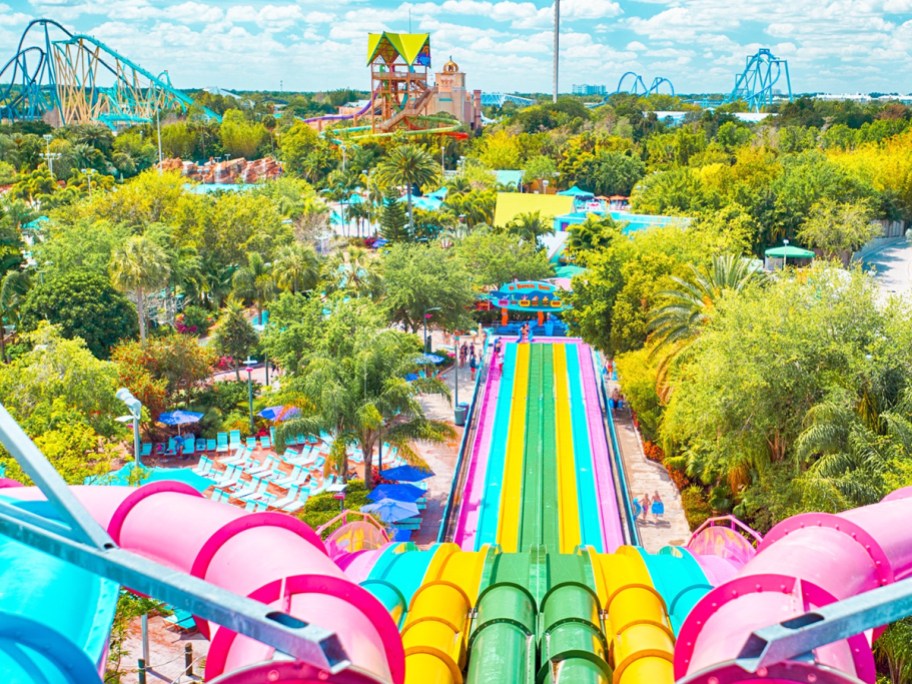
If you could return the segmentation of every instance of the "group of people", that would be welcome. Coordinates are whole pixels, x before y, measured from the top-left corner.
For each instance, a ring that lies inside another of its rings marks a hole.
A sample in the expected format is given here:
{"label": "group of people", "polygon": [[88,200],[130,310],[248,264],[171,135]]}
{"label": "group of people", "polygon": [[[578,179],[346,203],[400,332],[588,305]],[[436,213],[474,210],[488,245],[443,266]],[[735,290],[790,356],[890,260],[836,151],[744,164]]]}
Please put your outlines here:
{"label": "group of people", "polygon": [[654,521],[657,522],[664,513],[664,504],[658,492],[656,490],[652,497],[647,493],[640,497],[634,497],[631,501],[635,518],[641,519],[644,523],[648,521],[649,514],[652,514]]}
{"label": "group of people", "polygon": [[531,342],[531,329],[529,323],[524,323],[520,329],[520,342]]}
{"label": "group of people", "polygon": [[474,380],[479,365],[479,359],[476,354],[475,343],[470,344],[463,342],[459,350],[459,363],[460,367],[464,367],[468,363],[471,373],[471,379]]}

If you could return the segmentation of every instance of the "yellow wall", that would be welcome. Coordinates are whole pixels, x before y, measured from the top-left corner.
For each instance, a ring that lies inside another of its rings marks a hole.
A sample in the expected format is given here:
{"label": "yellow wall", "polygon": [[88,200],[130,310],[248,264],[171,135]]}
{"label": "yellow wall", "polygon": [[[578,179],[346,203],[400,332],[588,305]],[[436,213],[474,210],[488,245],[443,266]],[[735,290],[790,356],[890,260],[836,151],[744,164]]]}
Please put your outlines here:
{"label": "yellow wall", "polygon": [[573,198],[569,196],[535,194],[531,193],[498,193],[494,219],[494,226],[503,227],[520,214],[539,212],[542,218],[550,222],[557,216],[564,215],[573,212]]}

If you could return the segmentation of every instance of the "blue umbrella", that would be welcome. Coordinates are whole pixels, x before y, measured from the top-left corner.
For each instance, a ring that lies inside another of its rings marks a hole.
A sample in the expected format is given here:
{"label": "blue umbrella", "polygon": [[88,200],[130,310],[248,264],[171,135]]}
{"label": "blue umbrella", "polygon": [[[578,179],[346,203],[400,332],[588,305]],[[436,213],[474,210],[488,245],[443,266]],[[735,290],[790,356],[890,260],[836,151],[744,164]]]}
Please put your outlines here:
{"label": "blue umbrella", "polygon": [[380,476],[385,479],[401,482],[415,482],[424,480],[435,475],[431,470],[423,470],[414,466],[406,465],[381,471]]}
{"label": "blue umbrella", "polygon": [[426,490],[420,488],[410,484],[381,484],[374,488],[368,496],[369,500],[375,502],[385,499],[391,499],[399,501],[412,503],[427,495]]}
{"label": "blue umbrella", "polygon": [[180,426],[187,424],[199,422],[204,415],[204,413],[180,410],[174,410],[160,414],[158,421],[166,425],[178,426],[180,435]]}
{"label": "blue umbrella", "polygon": [[282,406],[276,406],[265,408],[257,414],[267,420],[277,422],[298,416],[301,413],[297,407],[284,405]]}
{"label": "blue umbrella", "polygon": [[441,363],[445,360],[442,356],[434,354],[420,354],[416,360],[418,364],[426,365],[427,364],[432,364],[436,365]]}
{"label": "blue umbrella", "polygon": [[413,503],[403,502],[390,499],[384,499],[379,502],[362,506],[360,510],[378,517],[384,522],[389,523],[394,523],[409,518],[417,516],[419,512],[417,506]]}

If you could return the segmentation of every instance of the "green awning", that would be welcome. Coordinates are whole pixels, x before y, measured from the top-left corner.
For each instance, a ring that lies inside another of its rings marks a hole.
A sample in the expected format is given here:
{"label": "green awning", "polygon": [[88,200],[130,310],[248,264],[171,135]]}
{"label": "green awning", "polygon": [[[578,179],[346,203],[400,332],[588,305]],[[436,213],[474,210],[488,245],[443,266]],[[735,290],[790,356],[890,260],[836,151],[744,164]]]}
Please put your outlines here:
{"label": "green awning", "polygon": [[791,245],[776,247],[765,250],[766,257],[783,258],[803,258],[810,259],[816,256],[815,252]]}

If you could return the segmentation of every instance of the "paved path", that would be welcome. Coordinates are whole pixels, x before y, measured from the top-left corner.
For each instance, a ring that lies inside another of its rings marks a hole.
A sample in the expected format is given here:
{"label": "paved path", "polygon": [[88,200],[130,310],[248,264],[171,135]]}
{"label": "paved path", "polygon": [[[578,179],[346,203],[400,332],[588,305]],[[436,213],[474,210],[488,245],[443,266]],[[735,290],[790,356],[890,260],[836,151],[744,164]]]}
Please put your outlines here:
{"label": "paved path", "polygon": [[[456,430],[456,436],[443,443],[423,442],[415,442],[413,448],[428,464],[436,475],[428,480],[428,503],[420,528],[413,537],[414,541],[422,546],[436,541],[444,509],[455,473],[459,445],[463,432],[463,428],[454,426],[455,384],[455,371],[451,369],[441,376],[448,386],[452,395],[450,399],[439,395],[422,395],[418,398],[428,418],[449,423]],[[470,401],[474,384],[467,366],[459,369],[459,403],[466,403]],[[438,349],[444,343],[442,338],[436,331],[433,336],[433,349]]]}
{"label": "paved path", "polygon": [[865,270],[874,270],[876,278],[885,294],[895,294],[900,295],[912,293],[912,244],[902,237],[886,240],[881,245],[866,252],[861,259],[863,266]]}
{"label": "paved path", "polygon": [[[613,411],[613,417],[619,445],[625,468],[631,496],[640,497],[647,493],[652,497],[654,492],[658,492],[665,505],[665,514],[657,523],[651,515],[646,520],[638,519],[638,528],[641,538],[641,544],[646,550],[653,553],[668,545],[683,545],[689,540],[691,532],[684,513],[679,492],[664,467],[658,463],[647,459],[644,455],[640,433],[633,424],[629,408]],[[609,391],[619,384],[613,381],[608,382]]]}

